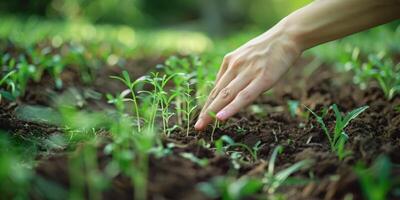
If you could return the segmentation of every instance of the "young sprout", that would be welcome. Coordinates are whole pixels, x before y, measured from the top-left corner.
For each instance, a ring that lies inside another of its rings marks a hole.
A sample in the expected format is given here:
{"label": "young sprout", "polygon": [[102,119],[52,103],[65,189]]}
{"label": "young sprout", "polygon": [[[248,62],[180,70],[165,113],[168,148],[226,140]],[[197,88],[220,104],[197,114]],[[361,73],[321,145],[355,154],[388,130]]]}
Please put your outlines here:
{"label": "young sprout", "polygon": [[112,94],[106,94],[106,97],[108,101],[108,103],[113,104],[114,104],[118,111],[121,115],[124,113],[125,106],[124,102],[129,100],[126,97],[127,95],[131,93],[132,92],[128,89],[123,91],[122,92],[114,97]]}
{"label": "young sprout", "polygon": [[[370,81],[373,80],[377,81],[380,87],[388,100],[391,100],[395,95],[400,93],[400,63],[395,64],[390,58],[385,58],[383,54],[372,54],[368,55],[368,62],[363,62],[359,61],[358,54],[355,55],[357,56],[353,56],[352,60],[348,66],[355,72],[354,81],[355,83],[360,85],[361,88],[364,89],[368,86]],[[355,48],[354,52],[355,51],[359,48]]]}
{"label": "young sprout", "polygon": [[189,76],[190,74],[190,65],[189,61],[185,58],[181,59],[175,56],[171,56],[165,61],[165,65],[162,65],[163,68],[166,74],[175,77],[171,80],[174,84],[174,90],[172,90],[176,96],[175,101],[175,106],[177,117],[177,119],[178,125],[182,126],[183,124],[183,119],[184,113],[181,111],[183,111],[184,103],[184,84],[188,82],[191,77]]}
{"label": "young sprout", "polygon": [[12,100],[14,99],[12,94],[15,93],[15,83],[10,79],[8,78],[11,76],[17,71],[13,70],[9,72],[1,79],[0,80],[0,86],[4,85],[2,84],[7,84],[11,89],[11,93],[10,93],[6,91],[0,90],[0,102],[2,101],[2,97],[5,96],[7,99]]}
{"label": "young sprout", "polygon": [[392,177],[391,176],[392,164],[387,156],[380,156],[374,163],[372,167],[368,168],[362,163],[358,163],[354,169],[359,179],[359,182],[361,186],[363,193],[366,198],[370,200],[387,199],[389,193],[393,185]]}
{"label": "young sprout", "polygon": [[161,114],[163,125],[164,134],[169,135],[169,131],[168,123],[169,125],[169,120],[173,115],[173,113],[169,111],[170,104],[175,97],[174,93],[171,97],[165,90],[165,87],[168,82],[174,76],[166,76],[168,75],[159,76],[159,73],[151,73],[151,76],[146,79],[148,83],[150,83],[153,87],[153,91],[151,92],[145,91],[141,91],[148,94],[151,96],[152,100],[153,111],[149,121],[151,127],[154,128],[155,121],[157,114],[158,108],[160,107]]}
{"label": "young sprout", "polygon": [[126,85],[124,86],[127,86],[131,93],[132,99],[131,97],[131,102],[132,100],[134,107],[134,111],[132,112],[136,114],[136,120],[138,132],[142,131],[141,130],[140,117],[139,113],[139,109],[137,99],[137,97],[135,93],[135,88],[142,80],[143,79],[138,79],[134,81],[131,81],[130,77],[127,71],[124,70],[122,73],[122,77],[115,76],[111,76],[111,78],[116,79],[120,81]]}
{"label": "young sprout", "polygon": [[208,165],[209,161],[209,160],[205,158],[203,159],[201,159],[197,157],[191,153],[187,152],[184,152],[180,153],[180,157],[181,155],[182,157],[187,159],[193,162],[202,167],[204,167]]}
{"label": "young sprout", "polygon": [[[258,141],[252,148],[245,144],[236,142],[230,137],[226,135],[224,135],[216,141],[215,142],[216,152],[220,154],[222,154],[228,150],[229,148],[233,148],[238,147],[243,149],[247,151],[251,156],[253,160],[254,161],[258,160],[258,155],[257,157],[258,152],[261,148],[264,145],[261,145],[261,141]],[[224,145],[225,142],[228,145]]]}
{"label": "young sprout", "polygon": [[219,126],[219,121],[216,116],[216,113],[214,112],[209,112],[209,114],[213,119],[214,117],[214,123],[212,127],[211,137],[210,139],[212,143],[214,140],[214,135],[215,131]]}
{"label": "young sprout", "polygon": [[303,160],[296,163],[287,168],[275,173],[275,165],[276,159],[278,155],[279,154],[283,152],[283,147],[279,145],[273,150],[270,159],[268,163],[268,167],[267,171],[264,175],[263,180],[264,188],[269,194],[273,194],[292,174],[304,168],[309,166],[312,162],[309,160]]}
{"label": "young sprout", "polygon": [[348,136],[344,130],[351,120],[355,118],[363,112],[369,107],[365,106],[355,109],[343,116],[339,110],[336,104],[334,104],[330,107],[332,108],[334,112],[336,117],[334,131],[333,129],[333,133],[330,132],[327,127],[324,121],[323,122],[323,118],[326,113],[321,116],[317,115],[317,114],[307,107],[305,108],[308,109],[312,115],[314,115],[317,121],[321,126],[328,140],[330,145],[331,151],[336,153],[340,160],[342,160],[342,159],[350,154],[350,152],[346,151],[345,148],[345,144],[348,140]]}
{"label": "young sprout", "polygon": [[292,116],[290,117],[295,117],[297,112],[297,110],[299,106],[299,101],[295,100],[288,100],[287,102],[290,115]]}
{"label": "young sprout", "polygon": [[212,178],[210,182],[204,182],[197,185],[197,188],[209,197],[213,199],[234,200],[247,199],[245,198],[258,193],[262,188],[263,184],[259,179],[251,178],[244,176],[238,179],[235,179],[231,177],[225,176],[220,176]]}
{"label": "young sprout", "polygon": [[[175,97],[175,95],[168,96],[168,95],[162,95],[161,98],[161,112],[163,124],[163,130],[165,134],[169,137],[172,130],[174,130],[176,126],[173,126],[171,129],[169,126],[169,122],[171,118],[172,117],[176,114],[172,112],[171,112],[169,108],[170,108],[170,105]],[[166,92],[164,93],[166,94]]]}
{"label": "young sprout", "polygon": [[186,85],[184,93],[185,109],[183,109],[183,113],[185,114],[186,122],[186,136],[189,136],[189,132],[190,128],[191,117],[197,106],[195,103],[195,98],[193,98],[191,94],[193,90],[190,87],[190,82],[189,82],[184,85]]}

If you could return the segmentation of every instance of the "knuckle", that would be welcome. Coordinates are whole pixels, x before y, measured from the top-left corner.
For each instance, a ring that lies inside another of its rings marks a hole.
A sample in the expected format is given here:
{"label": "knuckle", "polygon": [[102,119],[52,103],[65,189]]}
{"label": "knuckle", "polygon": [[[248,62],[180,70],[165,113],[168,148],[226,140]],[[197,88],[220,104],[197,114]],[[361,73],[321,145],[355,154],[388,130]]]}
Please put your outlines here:
{"label": "knuckle", "polygon": [[229,64],[233,56],[232,57],[232,53],[229,53],[225,55],[223,59],[223,63]]}
{"label": "knuckle", "polygon": [[230,64],[230,66],[232,69],[236,69],[239,68],[242,64],[243,66],[244,61],[241,59],[237,59],[233,60]]}
{"label": "knuckle", "polygon": [[220,93],[220,95],[221,99],[226,100],[232,98],[232,92],[230,88],[226,87],[227,88],[222,89]]}

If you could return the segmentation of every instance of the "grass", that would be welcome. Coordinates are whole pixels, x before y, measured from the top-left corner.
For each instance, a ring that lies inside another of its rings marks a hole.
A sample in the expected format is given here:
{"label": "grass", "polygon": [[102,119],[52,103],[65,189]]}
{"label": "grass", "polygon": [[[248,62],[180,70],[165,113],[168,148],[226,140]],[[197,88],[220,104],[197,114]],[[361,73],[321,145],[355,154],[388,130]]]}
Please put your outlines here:
{"label": "grass", "polygon": [[335,103],[331,107],[334,112],[336,118],[335,123],[334,130],[329,132],[328,128],[323,119],[324,115],[320,116],[314,112],[310,109],[306,107],[309,111],[315,117],[317,121],[320,125],[329,142],[330,148],[332,152],[335,152],[339,159],[342,160],[351,153],[345,149],[345,144],[349,138],[345,131],[345,127],[346,128],[350,121],[354,119],[368,108],[368,106],[364,106],[353,110],[346,114],[347,115],[342,115]]}

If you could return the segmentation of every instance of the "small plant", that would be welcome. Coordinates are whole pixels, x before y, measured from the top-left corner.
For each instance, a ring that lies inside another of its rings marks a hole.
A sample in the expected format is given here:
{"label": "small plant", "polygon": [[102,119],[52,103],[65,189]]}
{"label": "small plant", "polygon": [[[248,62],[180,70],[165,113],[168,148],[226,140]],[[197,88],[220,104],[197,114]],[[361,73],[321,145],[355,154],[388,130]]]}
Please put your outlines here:
{"label": "small plant", "polygon": [[214,140],[214,134],[217,128],[219,128],[220,124],[218,118],[217,120],[216,113],[214,112],[209,112],[209,115],[214,119],[214,123],[212,127],[212,130],[210,138],[211,142],[215,141]]}
{"label": "small plant", "polygon": [[185,58],[181,59],[175,56],[171,56],[166,60],[164,65],[160,65],[157,67],[162,68],[163,68],[166,74],[170,76],[173,76],[172,81],[173,82],[175,87],[172,91],[175,95],[176,96],[174,104],[175,104],[175,108],[176,112],[178,125],[183,126],[183,121],[184,113],[181,111],[185,110],[184,107],[185,91],[184,93],[185,85],[185,84],[189,83],[189,80],[193,77],[191,73],[191,65],[189,60]]}
{"label": "small plant", "polygon": [[251,178],[247,176],[243,176],[240,178],[235,180],[235,179],[227,176],[225,177],[219,177],[213,178],[210,182],[202,183],[198,185],[199,190],[203,192],[208,196],[212,198],[220,198],[226,200],[232,200],[243,199],[252,195],[256,194],[262,190],[265,190],[270,196],[267,197],[267,199],[277,197],[276,190],[286,182],[292,174],[310,165],[311,161],[305,160],[298,162],[287,168],[275,173],[274,171],[276,158],[283,150],[282,146],[277,146],[274,150],[269,160],[267,172],[264,174],[262,179]]}
{"label": "small plant", "polygon": [[317,121],[321,126],[328,140],[330,145],[331,151],[336,153],[340,160],[341,160],[345,157],[350,154],[350,152],[345,150],[345,144],[348,140],[348,136],[344,130],[351,120],[355,118],[360,114],[365,111],[368,107],[369,106],[364,106],[353,110],[346,115],[344,116],[341,114],[336,104],[334,104],[330,107],[332,108],[334,112],[336,117],[335,126],[333,132],[331,133],[328,129],[324,121],[323,120],[324,114],[321,116],[318,115],[310,109],[306,107],[315,117]]}
{"label": "small plant", "polygon": [[311,161],[307,160],[300,161],[292,165],[291,166],[276,173],[274,171],[276,159],[278,155],[279,154],[283,152],[283,147],[279,145],[273,150],[273,151],[270,158],[268,163],[268,167],[267,171],[264,175],[263,182],[264,186],[264,190],[265,190],[270,194],[274,194],[277,189],[282,185],[283,185],[286,180],[294,173],[310,165]]}
{"label": "small plant", "polygon": [[291,116],[292,117],[296,117],[297,114],[296,114],[299,107],[299,101],[295,100],[289,100],[287,101],[288,107],[289,112]]}
{"label": "small plant", "polygon": [[191,153],[187,152],[183,152],[179,154],[181,155],[179,156],[183,156],[182,157],[187,159],[193,162],[202,167],[204,167],[208,165],[209,161],[208,159],[204,158],[202,159],[197,157]]}
{"label": "small plant", "polygon": [[[216,152],[220,154],[224,154],[223,153],[228,151],[228,149],[237,147],[245,150],[250,154],[253,161],[259,160],[257,155],[262,146],[260,141],[257,142],[253,147],[249,147],[248,145],[242,143],[238,143],[236,142],[230,137],[226,135],[224,135],[216,141],[215,140],[215,144]],[[226,145],[223,144],[226,143]]]}
{"label": "small plant", "polygon": [[138,79],[134,81],[131,81],[130,77],[127,71],[123,71],[122,73],[122,77],[115,76],[111,76],[111,78],[116,79],[120,81],[126,85],[124,86],[127,86],[131,94],[131,99],[129,99],[133,102],[134,108],[133,113],[137,114],[136,115],[136,120],[137,128],[140,133],[141,129],[140,118],[139,112],[138,101],[137,97],[135,93],[135,87],[142,81],[143,81],[142,79]]}
{"label": "small plant", "polygon": [[7,85],[4,87],[8,88],[6,87],[10,88],[10,92],[9,92],[5,90],[0,89],[0,102],[1,102],[3,95],[6,99],[11,100],[15,99],[13,97],[16,91],[15,90],[15,84],[13,80],[9,79],[9,77],[13,75],[16,71],[13,70],[9,72],[4,76],[0,80],[0,86]]}
{"label": "small plant", "polygon": [[181,111],[184,113],[186,122],[186,136],[189,136],[190,124],[192,115],[195,110],[196,110],[197,106],[195,101],[196,99],[192,97],[191,93],[193,91],[190,86],[191,85],[189,81],[188,83],[185,84],[184,96],[185,108]]}
{"label": "small plant", "polygon": [[148,102],[152,104],[149,106],[152,107],[152,111],[150,115],[150,119],[148,121],[151,129],[154,129],[154,125],[156,121],[158,110],[160,108],[163,125],[164,134],[169,135],[169,120],[173,115],[173,113],[169,111],[170,104],[176,95],[168,95],[167,91],[165,91],[165,87],[168,82],[173,76],[166,76],[168,75],[159,76],[159,72],[153,73],[145,79],[149,84],[153,86],[153,91],[140,91],[143,93],[147,93],[152,99]]}
{"label": "small plant", "polygon": [[236,180],[234,178],[221,176],[213,178],[210,182],[206,182],[198,184],[197,188],[211,198],[215,199],[232,200],[236,200],[245,199],[245,198],[255,194],[260,191],[263,185],[261,181],[258,179],[246,177],[241,178]]}
{"label": "small plant", "polygon": [[374,163],[371,168],[367,168],[363,163],[358,163],[354,169],[359,179],[360,184],[364,195],[367,199],[372,200],[382,200],[387,199],[389,193],[393,185],[393,181],[391,177],[392,164],[387,156],[380,156]]}
{"label": "small plant", "polygon": [[[388,100],[391,100],[395,95],[400,93],[400,63],[395,64],[390,58],[385,58],[383,54],[372,54],[368,55],[368,61],[364,62],[361,62],[358,57],[358,53],[354,55],[350,63],[348,64],[349,68],[353,70],[355,74],[354,78],[354,82],[360,85],[361,88],[364,89],[368,86],[370,81],[373,80],[377,81],[380,87]],[[354,51],[358,50],[356,48]]]}

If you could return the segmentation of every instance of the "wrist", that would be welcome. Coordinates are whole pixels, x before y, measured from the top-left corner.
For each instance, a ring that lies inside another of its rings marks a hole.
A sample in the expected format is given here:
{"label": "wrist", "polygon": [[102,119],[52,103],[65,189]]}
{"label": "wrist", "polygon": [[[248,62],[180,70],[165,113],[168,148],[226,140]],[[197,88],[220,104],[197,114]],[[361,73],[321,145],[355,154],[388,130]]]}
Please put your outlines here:
{"label": "wrist", "polygon": [[280,40],[283,45],[288,52],[292,52],[295,54],[300,54],[305,50],[307,49],[301,39],[300,36],[296,30],[292,25],[290,25],[288,18],[284,18],[270,30],[275,37],[276,39]]}
{"label": "wrist", "polygon": [[298,25],[294,19],[290,15],[284,18],[276,25],[279,30],[280,34],[284,36],[287,40],[291,42],[293,46],[299,50],[301,52],[305,51],[306,50],[312,46],[308,44],[307,44],[304,39],[302,32],[303,32],[302,28]]}

